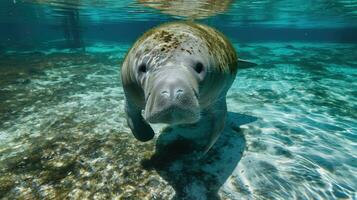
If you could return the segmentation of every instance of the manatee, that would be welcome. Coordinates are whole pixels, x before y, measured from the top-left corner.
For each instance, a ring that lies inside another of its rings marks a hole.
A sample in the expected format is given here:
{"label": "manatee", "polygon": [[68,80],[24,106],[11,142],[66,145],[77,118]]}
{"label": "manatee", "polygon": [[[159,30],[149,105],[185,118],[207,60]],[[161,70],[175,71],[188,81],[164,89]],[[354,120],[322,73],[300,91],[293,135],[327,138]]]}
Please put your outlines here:
{"label": "manatee", "polygon": [[226,95],[234,80],[239,66],[245,61],[239,62],[236,52],[229,40],[221,33],[213,28],[202,24],[182,21],[163,24],[148,31],[139,38],[128,52],[121,67],[121,80],[125,95],[125,108],[128,125],[136,139],[143,141],[148,141],[154,137],[154,132],[149,123],[164,123],[170,125],[192,125],[196,123],[203,123],[209,126],[209,131],[204,134],[208,141],[203,150],[204,155],[210,149],[217,139],[224,127],[227,114]]}

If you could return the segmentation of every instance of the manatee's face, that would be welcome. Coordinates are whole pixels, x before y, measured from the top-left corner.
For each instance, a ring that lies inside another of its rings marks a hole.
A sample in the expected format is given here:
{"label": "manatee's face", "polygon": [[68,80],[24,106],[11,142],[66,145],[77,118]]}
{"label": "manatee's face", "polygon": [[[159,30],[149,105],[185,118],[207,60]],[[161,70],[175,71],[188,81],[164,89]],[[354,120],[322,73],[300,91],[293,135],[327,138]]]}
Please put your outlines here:
{"label": "manatee's face", "polygon": [[136,105],[144,110],[143,116],[145,120],[151,123],[184,124],[195,123],[200,119],[201,112],[216,102],[217,99],[223,97],[234,79],[235,74],[230,72],[228,66],[235,58],[234,52],[215,31],[202,26],[177,23],[178,24],[170,24],[165,27],[154,29],[143,36],[138,40],[128,54],[123,65],[122,72],[122,80],[124,85],[130,85],[131,96],[135,96],[132,100],[137,100]]}
{"label": "manatee's face", "polygon": [[168,59],[164,62],[157,63],[149,62],[143,62],[137,65],[137,77],[140,82],[144,92],[145,100],[144,119],[151,123],[182,124],[187,124],[197,122],[200,118],[199,91],[199,85],[204,80],[205,74],[205,67],[203,63],[197,59],[193,59],[177,51],[176,59],[174,58]]}

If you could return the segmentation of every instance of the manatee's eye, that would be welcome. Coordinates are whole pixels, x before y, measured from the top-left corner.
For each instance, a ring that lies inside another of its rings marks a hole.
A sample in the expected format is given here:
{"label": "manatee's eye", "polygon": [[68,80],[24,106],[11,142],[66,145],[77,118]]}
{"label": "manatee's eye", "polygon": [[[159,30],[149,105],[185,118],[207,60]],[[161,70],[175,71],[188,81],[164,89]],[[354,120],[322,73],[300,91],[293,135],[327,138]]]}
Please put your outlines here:
{"label": "manatee's eye", "polygon": [[200,62],[196,63],[196,64],[194,68],[197,73],[201,73],[203,71],[204,67],[202,63]]}
{"label": "manatee's eye", "polygon": [[140,64],[138,68],[139,72],[144,73],[146,73],[147,69],[146,65],[147,64],[143,63],[141,64]]}

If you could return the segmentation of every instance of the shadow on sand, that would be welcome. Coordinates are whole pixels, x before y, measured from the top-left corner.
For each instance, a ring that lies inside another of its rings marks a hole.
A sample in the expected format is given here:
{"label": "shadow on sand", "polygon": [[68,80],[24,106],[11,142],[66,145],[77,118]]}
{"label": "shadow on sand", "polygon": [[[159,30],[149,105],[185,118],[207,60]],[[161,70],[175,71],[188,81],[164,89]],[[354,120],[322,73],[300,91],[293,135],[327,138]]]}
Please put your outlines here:
{"label": "shadow on sand", "polygon": [[201,159],[198,158],[199,150],[205,143],[204,138],[196,139],[192,139],[191,135],[196,135],[198,131],[204,133],[205,124],[171,128],[164,129],[157,141],[156,150],[155,154],[149,159],[142,162],[143,167],[148,170],[153,169],[157,171],[163,179],[165,179],[174,189],[176,193],[174,199],[219,199],[218,192],[219,188],[223,185],[233,172],[237,166],[243,154],[246,143],[244,135],[240,131],[239,126],[256,121],[256,117],[235,113],[229,112],[226,123],[225,129],[211,150]]}

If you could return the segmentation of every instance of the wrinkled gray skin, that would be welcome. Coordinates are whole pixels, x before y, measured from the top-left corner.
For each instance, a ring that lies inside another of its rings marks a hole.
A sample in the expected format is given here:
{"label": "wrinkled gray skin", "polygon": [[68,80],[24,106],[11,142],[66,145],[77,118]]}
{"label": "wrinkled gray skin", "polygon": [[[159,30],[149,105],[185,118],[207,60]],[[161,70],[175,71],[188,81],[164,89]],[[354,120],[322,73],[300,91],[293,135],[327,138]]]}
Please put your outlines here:
{"label": "wrinkled gray skin", "polygon": [[222,34],[207,26],[186,22],[176,22],[163,25],[149,31],[140,38],[129,51],[122,66],[121,77],[126,99],[126,106],[127,122],[135,137],[141,141],[148,141],[154,137],[154,132],[149,123],[165,123],[171,125],[200,123],[204,123],[211,127],[207,133],[208,142],[203,152],[207,152],[215,142],[223,129],[227,113],[226,100],[226,94],[233,81],[236,74],[236,54],[232,47]]}

